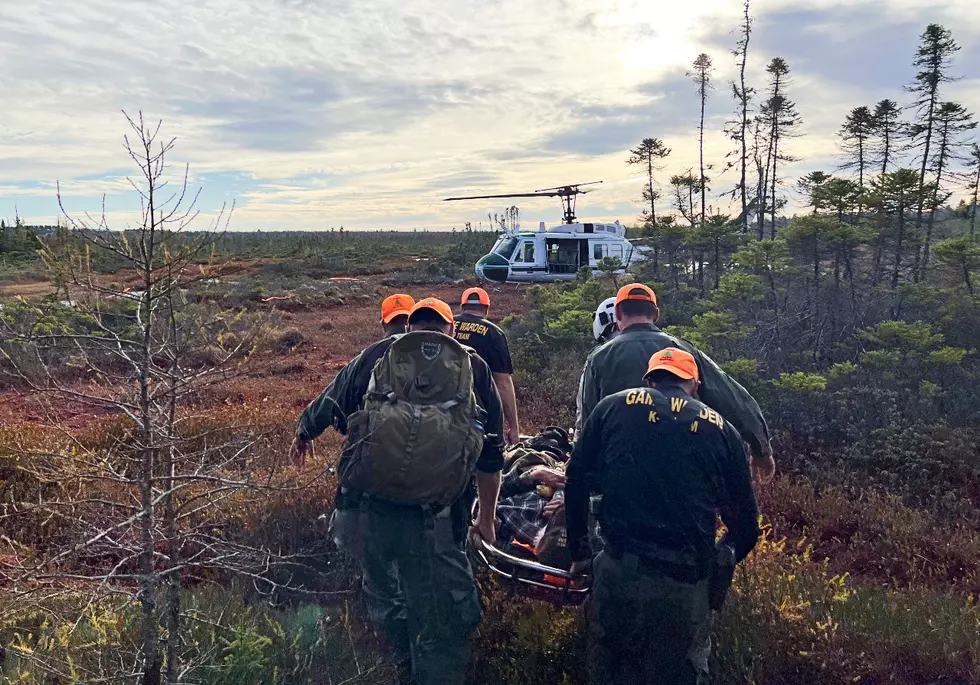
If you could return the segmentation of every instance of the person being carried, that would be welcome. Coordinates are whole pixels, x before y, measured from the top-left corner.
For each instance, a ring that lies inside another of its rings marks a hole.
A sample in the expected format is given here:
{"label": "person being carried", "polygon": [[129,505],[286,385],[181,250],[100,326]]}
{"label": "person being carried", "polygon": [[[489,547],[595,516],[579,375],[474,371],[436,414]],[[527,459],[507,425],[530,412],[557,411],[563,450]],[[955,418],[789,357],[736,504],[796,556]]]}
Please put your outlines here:
{"label": "person being carried", "polygon": [[[566,518],[573,573],[582,575],[592,568],[591,605],[589,619],[589,668],[591,683],[694,685],[706,684],[710,643],[710,609],[720,609],[736,566],[755,546],[759,535],[757,506],[741,437],[725,417],[696,399],[700,371],[694,355],[670,346],[651,355],[645,376],[646,386],[618,391],[603,398],[589,415],[568,466],[565,493]],[[594,491],[603,496],[598,515],[603,549],[592,562],[588,531],[589,496]],[[728,531],[716,547],[716,518],[719,513]]]}
{"label": "person being carried", "polygon": [[594,349],[587,358],[580,386],[576,424],[576,435],[580,432],[596,406],[605,397],[641,384],[647,360],[656,352],[671,347],[682,349],[694,357],[701,380],[698,395],[701,401],[727,418],[749,446],[753,469],[762,483],[771,480],[775,472],[768,427],[757,402],[745,388],[727,374],[709,357],[691,344],[667,334],[656,325],[661,314],[654,291],[645,285],[634,283],[620,287],[616,297],[615,314],[619,335]]}
{"label": "person being carried", "polygon": [[516,394],[513,378],[514,371],[507,339],[502,330],[487,319],[490,307],[490,299],[488,294],[483,288],[470,288],[463,292],[461,299],[461,313],[455,317],[455,337],[460,342],[475,349],[489,366],[503,406],[506,425],[506,444],[515,444],[519,441],[520,431]]}
{"label": "person being carried", "polygon": [[527,551],[533,551],[553,514],[560,509],[565,481],[564,467],[569,455],[566,449],[559,446],[560,439],[549,439],[550,430],[561,430],[549,428],[541,434],[505,452],[505,467],[497,510],[497,516],[499,521],[498,536],[504,544],[515,541]]}
{"label": "person being carried", "polygon": [[[503,422],[500,401],[488,367],[476,353],[454,341],[452,309],[443,301],[428,297],[411,308],[408,333],[387,338],[368,348],[341,371],[328,392],[309,406],[301,419],[291,453],[298,464],[303,462],[315,438],[329,425],[348,436],[338,466],[339,482],[336,507],[348,527],[346,534],[334,533],[362,569],[363,593],[371,619],[380,625],[398,661],[402,682],[427,684],[463,682],[470,651],[470,640],[482,614],[470,563],[463,547],[467,535],[495,542],[495,510],[501,479]],[[463,496],[476,473],[479,519],[468,528],[469,516]]]}

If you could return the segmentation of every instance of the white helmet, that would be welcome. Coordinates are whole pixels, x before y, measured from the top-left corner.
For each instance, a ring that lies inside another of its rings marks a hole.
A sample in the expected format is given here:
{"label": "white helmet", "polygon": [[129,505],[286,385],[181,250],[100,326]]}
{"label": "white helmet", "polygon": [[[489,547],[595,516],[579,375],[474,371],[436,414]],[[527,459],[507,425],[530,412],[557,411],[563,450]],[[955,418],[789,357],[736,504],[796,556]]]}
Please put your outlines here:
{"label": "white helmet", "polygon": [[593,335],[596,341],[600,341],[614,329],[615,323],[615,313],[616,297],[610,297],[599,304],[594,314],[593,321]]}

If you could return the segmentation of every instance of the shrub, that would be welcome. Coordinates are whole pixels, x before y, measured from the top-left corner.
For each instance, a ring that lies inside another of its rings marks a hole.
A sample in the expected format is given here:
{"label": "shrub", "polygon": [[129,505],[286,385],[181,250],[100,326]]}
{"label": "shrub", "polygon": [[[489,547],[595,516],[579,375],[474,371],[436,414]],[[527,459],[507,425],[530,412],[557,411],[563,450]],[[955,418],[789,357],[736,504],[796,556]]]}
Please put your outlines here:
{"label": "shrub", "polygon": [[[940,677],[957,676],[973,683],[980,679],[980,608],[972,601],[916,589],[889,591],[833,570],[827,562],[818,560],[806,539],[794,543],[774,538],[770,527],[745,566],[739,567],[727,606],[714,620],[711,666],[713,684],[742,685],[746,683],[832,685],[844,682],[890,682],[906,685],[937,682]],[[485,613],[478,637],[477,654],[480,663],[470,680],[473,685],[542,685],[554,683],[584,684],[587,680],[583,613],[514,597],[493,580],[482,577]]]}
{"label": "shrub", "polygon": [[[394,669],[384,664],[372,634],[364,629],[364,619],[342,605],[331,610],[308,602],[272,608],[267,603],[250,605],[243,600],[244,591],[239,586],[201,590],[188,595],[184,603],[186,630],[181,643],[184,664],[188,667],[184,682],[204,682],[219,685],[240,685],[249,684],[290,685],[313,682],[346,682],[361,685],[390,683]],[[48,669],[68,675],[70,681],[113,680],[128,682],[129,670],[117,654],[119,649],[133,650],[140,624],[135,605],[108,599],[79,608],[70,599],[48,603],[44,611],[0,614],[0,642],[9,646],[0,665],[0,678],[5,682],[39,685],[68,681],[55,678]],[[77,623],[60,618],[65,615],[81,615]]]}
{"label": "shrub", "polygon": [[275,339],[274,345],[276,352],[282,355],[288,354],[307,340],[306,335],[300,330],[296,328],[290,328],[279,334]]}
{"label": "shrub", "polygon": [[799,372],[782,373],[777,383],[782,387],[799,392],[820,392],[825,390],[827,385],[826,379],[822,375]]}

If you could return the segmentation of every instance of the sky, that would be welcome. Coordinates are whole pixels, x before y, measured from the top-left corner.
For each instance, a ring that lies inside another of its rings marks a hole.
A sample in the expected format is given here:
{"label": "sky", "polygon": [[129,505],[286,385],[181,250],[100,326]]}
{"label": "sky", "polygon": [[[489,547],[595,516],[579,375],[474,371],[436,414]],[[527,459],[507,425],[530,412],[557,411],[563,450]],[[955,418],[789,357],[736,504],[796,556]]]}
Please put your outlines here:
{"label": "sky", "polygon": [[[597,190],[579,199],[579,219],[633,223],[641,209],[639,170],[626,164],[629,149],[645,137],[661,137],[673,151],[661,179],[697,166],[698,96],[687,72],[701,51],[713,58],[715,87],[708,100],[705,143],[714,207],[726,212],[735,172],[721,173],[731,144],[721,132],[736,107],[730,93],[742,0],[357,0],[2,0],[0,9],[0,216],[53,225],[62,209],[75,218],[105,213],[109,227],[122,228],[137,220],[141,200],[128,181],[139,171],[123,147],[128,128],[123,112],[162,124],[160,139],[176,139],[168,158],[171,189],[187,174],[203,228],[232,203],[231,230],[445,229],[483,221],[508,201],[442,202],[448,196],[527,191],[569,183],[604,180]],[[765,90],[765,65],[775,56],[785,57],[793,72],[788,94],[798,104],[805,134],[789,143],[789,152],[801,160],[787,169],[788,178],[841,166],[836,132],[849,109],[890,98],[906,105],[917,38],[930,21],[948,26],[961,46],[952,71],[961,79],[945,87],[942,96],[980,112],[980,17],[971,0],[809,0],[752,0],[749,84]],[[557,199],[517,200],[525,226],[561,221]]]}

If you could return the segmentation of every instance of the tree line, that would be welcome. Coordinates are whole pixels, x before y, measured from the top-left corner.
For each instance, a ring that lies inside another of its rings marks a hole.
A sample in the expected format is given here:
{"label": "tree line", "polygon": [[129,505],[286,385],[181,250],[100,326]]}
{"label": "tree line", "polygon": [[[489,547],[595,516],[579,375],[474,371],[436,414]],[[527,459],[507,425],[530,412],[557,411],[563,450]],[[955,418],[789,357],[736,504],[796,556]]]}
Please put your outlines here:
{"label": "tree line", "polygon": [[[904,88],[906,102],[887,99],[847,111],[837,135],[842,164],[830,173],[814,171],[794,183],[813,215],[828,219],[797,224],[779,216],[787,204],[787,164],[800,161],[792,152],[792,140],[802,136],[802,117],[792,97],[791,67],[783,57],[773,57],[765,68],[766,84],[760,89],[747,82],[746,69],[753,29],[749,0],[745,0],[737,45],[732,51],[738,75],[726,84],[736,107],[724,130],[733,145],[721,169],[734,172],[737,180],[716,197],[731,197],[739,211],[736,217],[714,212],[708,202],[713,183],[708,173],[716,166],[705,160],[705,106],[714,89],[712,57],[704,53],[697,56],[690,71],[699,103],[698,168],[668,177],[670,211],[656,211],[664,195],[660,176],[672,151],[658,138],[646,138],[630,152],[627,163],[640,166],[644,174],[642,233],[654,247],[653,277],[678,283],[682,275],[690,277],[704,296],[708,285],[716,289],[737,248],[751,241],[790,239],[809,231],[814,252],[814,278],[819,279],[823,251],[835,253],[835,277],[852,278],[856,262],[869,262],[870,282],[896,290],[903,281],[920,282],[931,277],[937,257],[942,264],[953,264],[972,294],[971,265],[978,255],[974,241],[980,176],[980,148],[972,137],[978,123],[966,106],[945,98],[945,87],[954,80],[953,61],[959,47],[949,29],[934,23],[924,29],[912,60],[916,75]],[[947,204],[956,191],[966,191],[968,198],[954,211]],[[846,261],[843,277],[838,271]]]}
{"label": "tree line", "polygon": [[17,259],[27,256],[33,257],[41,246],[37,231],[32,227],[26,225],[19,216],[14,223],[8,225],[5,220],[0,220],[0,259]]}

